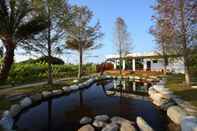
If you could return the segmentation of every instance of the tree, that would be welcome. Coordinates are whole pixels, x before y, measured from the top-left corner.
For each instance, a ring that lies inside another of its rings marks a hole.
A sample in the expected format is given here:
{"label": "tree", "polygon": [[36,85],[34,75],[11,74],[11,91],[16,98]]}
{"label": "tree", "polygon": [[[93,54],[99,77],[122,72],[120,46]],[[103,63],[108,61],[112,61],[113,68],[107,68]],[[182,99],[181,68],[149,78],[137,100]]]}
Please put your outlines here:
{"label": "tree", "polygon": [[[165,13],[171,16],[169,19],[170,25],[172,25],[174,30],[174,40],[173,44],[171,44],[175,52],[176,51],[177,51],[177,55],[179,55],[183,57],[185,70],[185,78],[186,86],[189,87],[190,87],[191,82],[190,77],[190,71],[189,67],[191,60],[191,48],[196,42],[196,36],[197,14],[197,1],[193,0],[158,0],[158,3],[162,3],[164,4],[160,4],[160,9],[164,8],[167,10],[164,10]],[[164,28],[167,29],[167,28],[168,27]]]}
{"label": "tree", "polygon": [[157,0],[157,2],[153,7],[154,10],[156,14],[155,14],[152,18],[155,23],[150,29],[150,33],[155,37],[157,44],[158,50],[159,50],[158,54],[163,57],[164,61],[164,74],[166,74],[168,62],[169,56],[173,54],[173,52],[171,48],[174,41],[174,37],[175,33],[174,28],[171,22],[172,20],[174,10],[172,7],[172,1],[168,0]]}
{"label": "tree", "polygon": [[5,48],[5,54],[0,74],[0,81],[2,82],[6,80],[14,60],[14,52],[17,46],[17,45],[25,43],[29,41],[32,37],[33,36],[43,30],[46,29],[48,22],[45,20],[46,16],[36,11],[32,6],[32,2],[28,0],[8,0],[10,1],[4,0],[0,0],[0,38],[2,41]]}
{"label": "tree", "polygon": [[72,26],[69,27],[71,28],[66,28],[67,32],[66,47],[68,49],[77,50],[75,51],[79,52],[79,58],[80,62],[79,65],[78,78],[81,78],[82,74],[83,55],[85,51],[87,51],[99,48],[102,44],[98,42],[98,39],[102,37],[103,35],[100,30],[101,27],[98,21],[95,26],[90,26],[89,24],[93,16],[93,13],[85,6],[74,6],[72,9],[73,14],[75,14],[72,19]]}
{"label": "tree", "polygon": [[116,19],[115,26],[115,30],[114,35],[115,45],[119,54],[120,71],[121,76],[122,74],[122,58],[124,57],[128,54],[131,49],[132,45],[131,41],[130,36],[127,30],[127,26],[123,18],[119,17]]}
{"label": "tree", "polygon": [[41,32],[32,39],[31,43],[23,44],[23,50],[24,48],[27,52],[32,54],[35,53],[45,57],[48,58],[48,83],[50,86],[53,82],[52,75],[52,61],[53,55],[60,53],[62,53],[62,50],[61,50],[63,46],[60,41],[65,37],[65,32],[62,27],[68,20],[69,15],[68,14],[68,5],[66,1],[64,0],[45,0],[47,1],[41,0],[33,0],[34,2],[34,6],[38,11],[42,12],[47,16],[46,19],[48,23],[47,28],[47,29]]}
{"label": "tree", "polygon": [[4,57],[3,56],[3,50],[4,52],[3,46],[0,46],[0,58]]}
{"label": "tree", "polygon": [[176,9],[174,22],[176,23],[176,29],[178,37],[178,41],[177,44],[179,44],[180,50],[181,55],[183,56],[185,69],[185,79],[187,87],[189,87],[191,86],[190,69],[189,70],[190,57],[191,55],[189,51],[193,44],[195,44],[192,42],[196,41],[196,38],[193,37],[196,32],[197,31],[192,29],[195,28],[196,28],[197,20],[196,21],[197,17],[196,15],[197,13],[197,1],[180,0],[176,3],[175,1],[175,7]]}

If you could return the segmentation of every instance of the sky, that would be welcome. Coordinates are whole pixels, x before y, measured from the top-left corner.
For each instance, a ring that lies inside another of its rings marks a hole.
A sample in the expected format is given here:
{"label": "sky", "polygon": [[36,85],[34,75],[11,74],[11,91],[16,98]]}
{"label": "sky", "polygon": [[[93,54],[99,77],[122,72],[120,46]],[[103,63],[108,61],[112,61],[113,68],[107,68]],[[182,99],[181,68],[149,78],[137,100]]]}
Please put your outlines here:
{"label": "sky", "polygon": [[[113,41],[113,36],[115,25],[115,21],[117,17],[122,17],[125,21],[128,27],[128,31],[131,35],[132,40],[133,44],[133,48],[132,52],[150,52],[155,50],[155,45],[153,36],[149,33],[149,29],[153,23],[151,20],[151,17],[154,13],[150,6],[154,4],[154,0],[69,0],[70,5],[71,4],[84,5],[88,6],[91,11],[93,11],[94,15],[93,19],[90,24],[95,24],[97,20],[99,20],[102,27],[101,31],[105,34],[101,41],[103,45],[103,47],[99,49],[92,51],[86,55],[90,57],[87,57],[85,62],[92,62],[97,63],[102,62],[105,56],[110,54],[114,54],[116,51]],[[73,62],[74,63],[78,61],[76,55],[75,55],[68,57],[70,58],[69,62]],[[17,55],[16,58],[17,60],[21,60],[27,57],[25,56]]]}

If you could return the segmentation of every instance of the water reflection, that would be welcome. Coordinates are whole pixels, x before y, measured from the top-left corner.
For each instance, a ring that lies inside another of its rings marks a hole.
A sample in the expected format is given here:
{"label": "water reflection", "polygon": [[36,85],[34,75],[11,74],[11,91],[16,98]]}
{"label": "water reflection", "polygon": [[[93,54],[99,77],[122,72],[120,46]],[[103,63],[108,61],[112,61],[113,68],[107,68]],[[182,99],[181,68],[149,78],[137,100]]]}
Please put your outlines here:
{"label": "water reflection", "polygon": [[52,119],[52,100],[51,98],[48,102],[48,131],[51,131]]}
{"label": "water reflection", "polygon": [[[118,80],[109,80],[105,81],[100,81],[94,84],[89,88],[72,93],[67,96],[57,97],[41,103],[41,104],[29,109],[20,116],[18,120],[14,121],[19,130],[32,131],[74,131],[78,129],[80,125],[79,120],[84,116],[88,116],[93,117],[98,114],[107,114],[110,116],[121,116],[126,118],[134,122],[137,116],[141,116],[157,131],[165,131],[165,121],[163,115],[153,106],[151,102],[143,99],[138,99],[135,97],[129,97],[135,94],[145,93],[142,95],[136,95],[141,97],[141,98],[145,97],[147,90],[149,86],[149,83],[145,84],[143,82],[137,81],[134,82],[125,80],[120,81]],[[108,95],[109,91],[112,94]]]}
{"label": "water reflection", "polygon": [[112,90],[116,91],[120,91],[121,95],[123,93],[132,93],[142,95],[147,95],[148,89],[151,85],[150,83],[146,82],[136,81],[120,80],[113,80],[113,87],[109,90],[114,91]]}

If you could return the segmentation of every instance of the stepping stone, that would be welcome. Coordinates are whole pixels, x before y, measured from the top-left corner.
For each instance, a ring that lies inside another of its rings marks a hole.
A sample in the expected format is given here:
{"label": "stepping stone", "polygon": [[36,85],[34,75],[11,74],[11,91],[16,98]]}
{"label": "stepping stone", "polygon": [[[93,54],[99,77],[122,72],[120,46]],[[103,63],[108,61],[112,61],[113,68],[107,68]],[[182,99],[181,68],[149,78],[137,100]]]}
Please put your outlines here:
{"label": "stepping stone", "polygon": [[78,131],[95,131],[94,127],[89,124],[87,125],[82,126],[79,130],[78,128]]}
{"label": "stepping stone", "polygon": [[105,115],[98,115],[93,118],[96,120],[105,122],[109,121],[110,117],[109,119],[109,116]]}
{"label": "stepping stone", "polygon": [[107,125],[100,131],[118,131],[119,130],[119,126],[117,124],[113,123]]}
{"label": "stepping stone", "polygon": [[81,124],[88,124],[92,122],[92,118],[85,116],[86,117],[81,118],[80,123]]}
{"label": "stepping stone", "polygon": [[105,126],[107,124],[103,121],[97,120],[94,120],[93,125],[94,126],[98,128],[101,128]]}

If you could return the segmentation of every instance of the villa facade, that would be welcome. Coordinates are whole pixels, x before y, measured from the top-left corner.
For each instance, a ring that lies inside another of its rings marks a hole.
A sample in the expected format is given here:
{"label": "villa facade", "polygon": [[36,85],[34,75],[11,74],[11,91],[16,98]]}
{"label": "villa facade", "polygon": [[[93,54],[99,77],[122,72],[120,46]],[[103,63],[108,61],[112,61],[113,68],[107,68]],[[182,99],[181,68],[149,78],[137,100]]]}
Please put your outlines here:
{"label": "villa facade", "polygon": [[[149,52],[151,53],[133,53],[126,55],[123,59],[122,64],[122,68],[123,70],[140,71],[160,71],[160,72],[164,71],[164,60],[161,56],[154,52]],[[180,57],[171,56],[170,58],[169,56],[167,70],[168,72],[179,73],[184,73],[184,66],[183,59],[184,58]],[[112,64],[113,64],[113,69],[115,70],[120,68],[119,55],[109,55],[107,56],[106,57],[106,61]]]}

